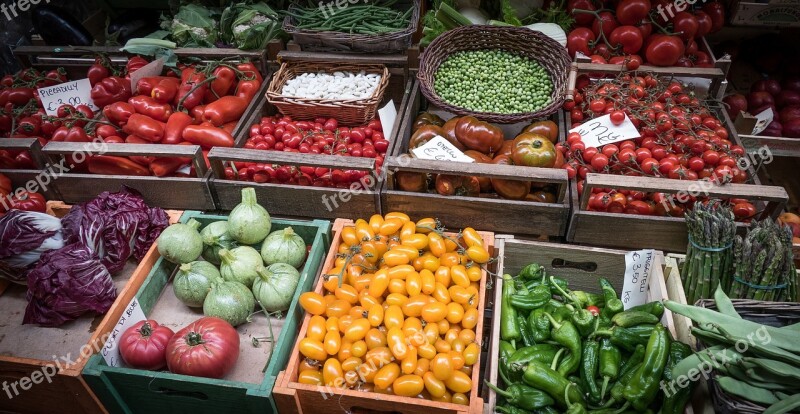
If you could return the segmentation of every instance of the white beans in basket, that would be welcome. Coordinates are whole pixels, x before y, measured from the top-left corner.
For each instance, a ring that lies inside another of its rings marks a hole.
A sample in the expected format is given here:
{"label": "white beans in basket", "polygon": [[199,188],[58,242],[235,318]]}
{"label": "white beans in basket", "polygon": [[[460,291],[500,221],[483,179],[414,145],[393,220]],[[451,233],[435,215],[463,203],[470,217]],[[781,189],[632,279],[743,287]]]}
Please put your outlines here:
{"label": "white beans in basket", "polygon": [[352,99],[366,99],[373,95],[381,80],[381,75],[375,74],[368,74],[364,71],[357,73],[336,71],[332,74],[322,72],[314,73],[304,73],[287,81],[282,90],[280,95],[312,99],[349,100]]}

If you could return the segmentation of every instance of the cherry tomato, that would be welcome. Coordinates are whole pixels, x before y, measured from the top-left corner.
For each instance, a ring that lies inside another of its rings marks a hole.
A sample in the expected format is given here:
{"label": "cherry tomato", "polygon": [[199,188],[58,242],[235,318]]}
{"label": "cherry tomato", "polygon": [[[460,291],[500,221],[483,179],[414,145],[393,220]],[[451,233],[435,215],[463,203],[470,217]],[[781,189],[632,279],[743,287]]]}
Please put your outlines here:
{"label": "cherry tomato", "polygon": [[599,308],[596,306],[588,306],[585,308],[595,316],[598,316],[600,312]]}

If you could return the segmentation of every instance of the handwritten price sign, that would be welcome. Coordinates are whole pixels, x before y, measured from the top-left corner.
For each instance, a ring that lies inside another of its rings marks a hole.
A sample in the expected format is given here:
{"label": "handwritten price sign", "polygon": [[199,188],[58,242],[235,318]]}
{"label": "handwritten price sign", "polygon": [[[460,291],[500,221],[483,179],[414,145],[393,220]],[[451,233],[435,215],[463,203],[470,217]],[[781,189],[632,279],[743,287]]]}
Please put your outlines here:
{"label": "handwritten price sign", "polygon": [[626,264],[626,268],[621,299],[625,309],[646,303],[650,277],[654,261],[655,252],[651,249],[644,249],[646,250],[631,251],[626,254],[625,258]]}
{"label": "handwritten price sign", "polygon": [[52,116],[56,116],[59,107],[66,104],[74,106],[83,104],[87,105],[94,111],[100,110],[94,103],[91,98],[91,85],[89,79],[82,79],[77,81],[73,81],[38,89],[39,95],[42,101],[43,106],[48,115]]}
{"label": "handwritten price sign", "polygon": [[598,148],[604,145],[612,143],[640,137],[641,136],[639,132],[626,115],[622,124],[618,125],[614,125],[610,119],[610,115],[606,115],[588,121],[573,129],[568,132],[576,132],[580,134],[582,141],[586,147],[594,147]]}

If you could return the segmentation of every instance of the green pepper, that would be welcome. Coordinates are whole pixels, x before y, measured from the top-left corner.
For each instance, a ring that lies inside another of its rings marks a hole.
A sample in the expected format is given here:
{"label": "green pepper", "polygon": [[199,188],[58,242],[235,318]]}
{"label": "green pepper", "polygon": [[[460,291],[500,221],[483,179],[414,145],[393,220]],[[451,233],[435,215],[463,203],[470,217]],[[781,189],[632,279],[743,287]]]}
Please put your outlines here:
{"label": "green pepper", "polygon": [[602,293],[604,297],[605,302],[608,303],[612,299],[619,298],[619,296],[611,284],[608,280],[604,278],[600,278],[599,281]]}
{"label": "green pepper", "polygon": [[645,345],[637,345],[633,352],[623,364],[620,369],[620,377],[624,376],[634,369],[634,367],[643,362],[645,353]]}
{"label": "green pepper", "polygon": [[659,319],[663,316],[665,308],[663,303],[660,301],[654,301],[633,307],[628,309],[628,311],[640,311],[649,313],[659,318]]}
{"label": "green pepper", "polygon": [[599,360],[599,343],[595,340],[589,340],[584,343],[583,348],[583,352],[580,370],[581,381],[586,385],[590,401],[594,403],[599,403],[601,400],[601,392],[597,385],[595,378],[597,376]]}
{"label": "green pepper", "polygon": [[520,328],[521,336],[525,347],[535,345],[536,342],[531,331],[529,329],[526,317],[521,315],[517,315],[517,321]]}
{"label": "green pepper", "polygon": [[526,410],[514,406],[509,404],[510,405],[506,405],[500,406],[495,407],[495,411],[497,412],[509,414],[530,414],[534,412]]}
{"label": "green pepper", "polygon": [[569,321],[559,322],[554,319],[550,314],[546,313],[553,327],[551,331],[551,338],[556,342],[565,347],[571,353],[559,363],[558,371],[563,377],[576,371],[580,365],[581,353],[581,339],[580,334],[574,324]]}
{"label": "green pepper", "polygon": [[615,384],[611,389],[611,396],[613,401],[618,402],[622,401],[624,399],[623,392],[626,386],[636,373],[643,364],[643,362],[641,362],[632,365],[629,371],[621,374],[618,380]]}
{"label": "green pepper", "polygon": [[585,303],[580,301],[577,297],[558,284],[553,276],[550,276],[550,281],[549,285],[553,294],[561,296],[564,301],[570,302],[576,307],[580,309],[585,307]]}
{"label": "green pepper", "polygon": [[556,321],[561,322],[565,321],[570,320],[572,315],[574,311],[574,308],[565,306],[555,308],[552,312],[545,309],[547,313],[551,315]]}
{"label": "green pepper", "polygon": [[519,276],[524,279],[541,279],[545,277],[546,269],[537,263],[530,263],[523,268],[519,273]]}
{"label": "green pepper", "polygon": [[529,314],[527,324],[529,330],[530,330],[533,337],[536,342],[542,342],[548,340],[550,337],[550,332],[551,328],[550,324],[550,320],[546,317],[544,308],[538,308]]}
{"label": "green pepper", "polygon": [[486,386],[493,390],[499,395],[504,397],[508,403],[522,409],[530,411],[547,406],[553,405],[556,402],[546,393],[538,389],[522,384],[513,384],[508,386],[505,391],[487,381],[485,381]]}
{"label": "green pepper", "polygon": [[569,387],[570,381],[546,365],[534,360],[529,363],[523,375],[523,381],[530,386],[544,391],[552,397],[561,408],[568,408],[572,402],[581,403],[585,402],[583,396],[577,387]]}
{"label": "green pepper", "polygon": [[508,359],[516,352],[516,348],[511,343],[507,341],[501,340],[500,343],[499,350],[500,356],[499,354],[500,359]]}
{"label": "green pepper", "polygon": [[634,351],[637,345],[646,345],[649,339],[650,335],[657,325],[643,325],[645,328],[634,330],[631,328],[624,328],[617,326],[610,329],[599,330],[595,331],[595,336],[608,337],[611,339],[611,343],[630,352]]}
{"label": "green pepper", "polygon": [[516,308],[528,311],[541,307],[547,304],[552,297],[552,295],[549,287],[545,285],[540,285],[535,287],[526,294],[522,294],[518,293],[512,296],[511,297],[511,304]]}
{"label": "green pepper", "polygon": [[508,368],[508,362],[516,351],[516,350],[512,344],[506,341],[501,340],[499,345],[498,372],[505,383],[510,383],[509,379],[511,374]]}
{"label": "green pepper", "polygon": [[[585,403],[579,402],[572,403],[566,395],[565,398],[569,406],[565,414],[588,414],[586,408]],[[568,394],[569,390],[573,387],[577,387],[574,381],[568,385],[565,394]]]}
{"label": "green pepper", "polygon": [[599,375],[603,377],[603,381],[601,389],[600,400],[604,399],[610,381],[616,380],[619,375],[622,356],[620,350],[610,342],[609,338],[604,338],[600,341],[599,352]]}
{"label": "green pepper", "polygon": [[575,299],[582,303],[583,307],[590,306],[594,306],[601,307],[605,305],[605,301],[604,296],[583,291],[571,291],[571,293]]}
{"label": "green pepper", "polygon": [[611,299],[606,301],[605,307],[602,308],[600,316],[610,321],[617,314],[624,311],[624,305],[620,299],[616,298]]}
{"label": "green pepper", "polygon": [[503,276],[502,301],[501,306],[500,333],[501,339],[509,341],[514,341],[521,338],[521,333],[519,325],[518,325],[516,309],[511,305],[510,298],[515,292],[514,283],[512,278],[508,273]]}
{"label": "green pepper", "polygon": [[555,357],[559,347],[551,344],[538,344],[532,346],[524,347],[517,350],[506,360],[506,364],[511,371],[516,370],[520,372],[524,370],[528,363],[533,360],[550,365]]}
{"label": "green pepper", "polygon": [[659,322],[660,318],[648,312],[632,310],[629,309],[621,313],[615,314],[611,320],[613,324],[625,328],[647,324],[655,324]]}
{"label": "green pepper", "polygon": [[634,409],[643,410],[655,399],[659,389],[659,385],[669,353],[669,335],[665,328],[661,325],[657,325],[648,342],[645,353],[645,358],[643,364],[636,372],[623,391],[623,397],[631,403]]}
{"label": "green pepper", "polygon": [[595,318],[593,314],[589,311],[585,309],[580,309],[571,315],[572,321],[578,330],[582,337],[588,337],[594,331],[595,327]]}
{"label": "green pepper", "polygon": [[544,407],[540,409],[534,411],[534,414],[560,414],[558,410],[551,406],[547,406],[549,407]]}
{"label": "green pepper", "polygon": [[[686,405],[691,397],[692,391],[691,383],[686,387],[680,387],[676,390],[673,388],[671,393],[665,390],[665,395],[661,410],[661,414],[683,414]],[[688,345],[674,340],[670,345],[668,359],[663,373],[662,378],[667,387],[669,387],[674,384],[672,370],[677,363],[693,354]]]}

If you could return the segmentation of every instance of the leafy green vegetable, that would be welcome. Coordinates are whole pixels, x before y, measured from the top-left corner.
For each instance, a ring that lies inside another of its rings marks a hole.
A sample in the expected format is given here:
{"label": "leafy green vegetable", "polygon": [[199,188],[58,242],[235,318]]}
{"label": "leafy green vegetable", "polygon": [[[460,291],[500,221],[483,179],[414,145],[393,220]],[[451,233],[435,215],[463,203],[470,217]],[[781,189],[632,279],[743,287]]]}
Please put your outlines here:
{"label": "leafy green vegetable", "polygon": [[190,3],[181,6],[176,14],[172,18],[162,15],[161,28],[170,32],[173,40],[183,47],[214,47],[215,43],[218,39],[217,20],[214,19],[219,15],[215,11],[197,4]]}
{"label": "leafy green vegetable", "polygon": [[511,4],[511,0],[502,0],[502,15],[503,21],[512,25],[517,26],[523,25],[522,23],[517,17],[515,8]]}
{"label": "leafy green vegetable", "polygon": [[270,40],[283,36],[279,14],[263,1],[254,4],[236,3],[227,7],[222,14],[220,22],[221,37],[223,41],[244,50],[264,49]]}

